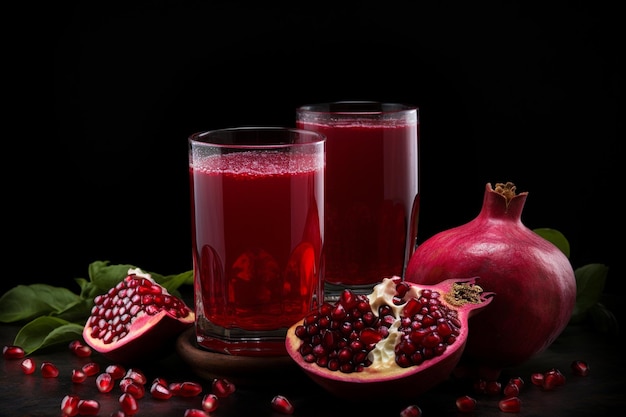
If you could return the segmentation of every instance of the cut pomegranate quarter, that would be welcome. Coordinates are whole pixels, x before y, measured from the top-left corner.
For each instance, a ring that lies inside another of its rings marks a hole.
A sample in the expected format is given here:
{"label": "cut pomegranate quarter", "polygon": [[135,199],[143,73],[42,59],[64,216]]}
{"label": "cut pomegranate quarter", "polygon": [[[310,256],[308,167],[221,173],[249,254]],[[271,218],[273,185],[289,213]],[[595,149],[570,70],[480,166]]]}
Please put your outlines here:
{"label": "cut pomegranate quarter", "polygon": [[170,294],[166,289],[151,278],[150,274],[146,274],[137,269],[130,269],[127,277],[105,293],[94,297],[94,305],[84,327],[83,338],[89,346],[109,359],[120,364],[143,362],[155,357],[173,347],[173,340],[183,331],[194,324],[195,315],[182,299]]}

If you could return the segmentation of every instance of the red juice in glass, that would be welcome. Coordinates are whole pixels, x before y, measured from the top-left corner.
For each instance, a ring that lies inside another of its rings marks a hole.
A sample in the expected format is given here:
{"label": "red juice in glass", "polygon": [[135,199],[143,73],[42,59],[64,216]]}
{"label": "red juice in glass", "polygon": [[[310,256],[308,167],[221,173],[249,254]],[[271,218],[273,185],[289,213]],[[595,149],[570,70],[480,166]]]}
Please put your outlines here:
{"label": "red juice in glass", "polygon": [[192,229],[196,314],[196,332],[198,343],[206,348],[227,353],[252,356],[283,354],[286,329],[306,315],[323,295],[321,268],[323,201],[324,154],[323,142],[303,145],[316,148],[302,153],[293,147],[252,149],[193,156],[190,171]]}
{"label": "red juice in glass", "polygon": [[403,276],[404,270],[416,244],[419,207],[418,169],[418,141],[419,125],[417,108],[396,104],[365,102],[339,102],[304,106],[297,110],[296,127],[320,132],[326,135],[325,266],[326,295],[330,296],[346,286],[366,293],[384,277]]}

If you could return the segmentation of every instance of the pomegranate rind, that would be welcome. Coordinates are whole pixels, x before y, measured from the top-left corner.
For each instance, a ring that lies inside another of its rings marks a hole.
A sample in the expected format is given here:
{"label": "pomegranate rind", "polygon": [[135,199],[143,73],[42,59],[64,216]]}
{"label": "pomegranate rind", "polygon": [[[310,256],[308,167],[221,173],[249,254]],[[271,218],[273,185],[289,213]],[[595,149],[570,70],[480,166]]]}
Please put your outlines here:
{"label": "pomegranate rind", "polygon": [[105,357],[117,363],[128,364],[148,360],[173,348],[173,344],[177,336],[192,325],[195,319],[195,314],[190,311],[188,315],[182,318],[177,318],[163,311],[151,316],[145,314],[134,321],[131,327],[131,332],[125,337],[114,343],[104,344],[102,340],[91,337],[91,327],[85,326],[83,330],[83,337],[86,343]]}
{"label": "pomegranate rind", "polygon": [[488,182],[485,187],[482,207],[480,213],[468,223],[437,233],[418,246],[409,261],[404,280],[421,285],[430,285],[457,276],[480,276],[482,285],[499,294],[486,315],[482,314],[473,323],[473,330],[468,339],[463,361],[471,371],[478,370],[478,376],[497,377],[502,369],[519,365],[549,347],[567,325],[575,306],[576,296],[575,273],[569,260],[559,248],[530,230],[520,221],[528,192],[516,193],[512,183],[497,184],[495,190]]}
{"label": "pomegranate rind", "polygon": [[[358,372],[344,373],[323,368],[314,363],[310,363],[305,361],[299,351],[302,342],[296,335],[296,328],[303,323],[304,319],[294,324],[288,329],[285,343],[288,354],[311,380],[334,396],[348,400],[375,399],[404,399],[413,398],[426,392],[449,378],[460,361],[465,348],[469,326],[469,318],[489,305],[495,294],[490,292],[482,292],[479,303],[462,306],[449,306],[459,311],[459,318],[462,323],[461,331],[455,343],[447,348],[445,354],[428,360],[419,365],[403,368],[394,363],[382,368],[370,366]],[[479,278],[469,279],[450,279],[435,285],[421,285],[411,284],[414,289],[432,288],[442,292],[450,291],[454,283],[475,283]]]}

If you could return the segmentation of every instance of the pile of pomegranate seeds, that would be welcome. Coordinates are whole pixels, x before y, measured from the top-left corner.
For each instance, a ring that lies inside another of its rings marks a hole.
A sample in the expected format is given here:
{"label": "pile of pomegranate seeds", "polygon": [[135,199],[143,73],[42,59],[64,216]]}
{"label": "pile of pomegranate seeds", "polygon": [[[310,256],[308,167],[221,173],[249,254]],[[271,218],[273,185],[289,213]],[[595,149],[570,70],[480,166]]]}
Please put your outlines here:
{"label": "pile of pomegranate seeds", "polygon": [[[145,396],[147,380],[141,369],[131,368],[127,370],[119,364],[111,364],[101,373],[99,363],[88,362],[79,369],[73,369],[71,377],[72,382],[76,384],[86,383],[88,376],[95,376],[95,384],[100,392],[112,392],[117,386],[122,393],[116,399],[120,408],[112,413],[111,417],[132,417],[140,411],[139,399]],[[498,381],[476,380],[473,385],[475,393],[490,396],[500,396],[497,405],[502,413],[520,413],[522,406],[521,395],[525,381],[520,377],[512,377],[503,385]],[[236,390],[236,386],[226,378],[215,378],[211,384],[211,391],[204,395],[196,408],[186,408],[183,417],[209,417],[220,405],[220,400],[233,394]],[[169,382],[158,376],[151,382],[149,390],[150,397],[156,401],[168,400],[174,397],[199,397],[203,390],[202,385],[194,381],[181,381]],[[64,396],[60,401],[61,417],[67,417],[99,415],[100,404],[96,399],[84,398],[71,393]],[[552,368],[542,372],[536,372],[530,375],[531,383],[545,391],[549,391],[565,384],[567,378],[558,368]],[[35,373],[36,363],[32,358],[26,357],[23,349],[18,346],[7,345],[2,349],[5,360],[22,359],[20,366],[23,373],[29,375]],[[277,413],[289,415],[294,414],[295,408],[289,398],[282,395],[275,395],[269,405]],[[456,409],[462,413],[473,413],[479,406],[479,402],[469,394],[455,398]],[[55,364],[49,361],[42,361],[40,368],[42,378],[59,378],[59,371]],[[583,377],[589,375],[590,369],[588,363],[582,360],[571,361],[571,370],[574,375]],[[399,417],[423,417],[421,407],[414,404],[405,407],[399,413]],[[70,342],[69,350],[81,358],[91,356],[80,342]]]}
{"label": "pile of pomegranate seeds", "polygon": [[[120,407],[110,417],[128,417],[140,413],[140,400],[148,391],[152,399],[156,401],[169,400],[174,397],[189,398],[200,397],[204,387],[196,381],[177,381],[169,382],[161,377],[154,378],[147,389],[148,382],[143,372],[137,368],[126,368],[119,364],[108,365],[102,373],[98,362],[87,362],[79,369],[73,369],[70,378],[74,384],[85,384],[91,376],[99,392],[110,393],[117,389],[122,393],[118,396],[114,397]],[[220,406],[220,401],[232,395],[236,390],[235,384],[225,378],[215,378],[211,383],[211,392],[206,392],[196,408],[185,409],[184,417],[208,417]],[[68,417],[98,415],[101,404],[97,399],[83,398],[73,393],[69,393],[60,400],[61,417]],[[5,360],[22,359],[20,366],[23,373],[29,375],[36,371],[36,360],[25,356],[25,351],[19,346],[7,345],[2,349]],[[295,409],[290,400],[283,395],[276,395],[268,405],[275,411],[282,414],[293,414]],[[77,356],[85,358],[91,356],[92,349],[77,340],[69,343],[69,350]],[[59,369],[51,361],[42,361],[40,367],[42,378],[59,378]]]}
{"label": "pile of pomegranate seeds", "polygon": [[553,368],[544,372],[536,372],[531,375],[531,382],[535,385],[540,386],[544,390],[549,391],[555,389],[556,387],[564,385],[566,381],[566,379],[559,369]]}
{"label": "pile of pomegranate seeds", "polygon": [[[517,413],[521,411],[522,403],[520,395],[524,386],[524,380],[520,377],[512,377],[503,385],[498,381],[487,381],[480,379],[474,381],[473,386],[474,392],[480,395],[495,396],[499,396],[498,407],[501,412],[510,413]],[[530,375],[530,380],[533,385],[538,387],[545,391],[550,391],[565,384],[566,378],[564,374],[557,368],[552,368],[542,372],[535,372]],[[477,407],[478,401],[472,396],[466,395],[456,398],[456,404],[457,410],[463,413],[469,413],[474,411]],[[579,376],[587,376],[589,373],[589,366],[585,361],[579,360],[574,360],[571,364],[572,374]]]}

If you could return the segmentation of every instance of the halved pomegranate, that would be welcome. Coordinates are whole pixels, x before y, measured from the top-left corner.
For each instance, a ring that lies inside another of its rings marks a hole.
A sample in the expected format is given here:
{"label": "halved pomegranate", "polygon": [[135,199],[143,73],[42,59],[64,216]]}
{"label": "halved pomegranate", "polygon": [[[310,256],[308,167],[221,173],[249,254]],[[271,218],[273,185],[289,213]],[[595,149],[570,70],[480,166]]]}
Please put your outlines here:
{"label": "halved pomegranate", "polygon": [[325,303],[288,329],[285,345],[289,354],[311,379],[335,396],[351,399],[370,398],[414,398],[448,378],[460,360],[467,338],[469,317],[489,304],[495,294],[486,292],[476,284],[478,278],[450,279],[435,285],[420,285],[404,282],[398,277],[383,279],[369,295],[360,295],[346,289],[335,303]]}
{"label": "halved pomegranate", "polygon": [[147,274],[138,269],[130,269],[127,277],[106,293],[94,297],[94,306],[83,330],[83,337],[86,343],[99,353],[113,361],[126,364],[145,360],[152,357],[168,348],[179,334],[194,323],[195,313],[179,298],[170,294],[164,287],[157,283]]}

